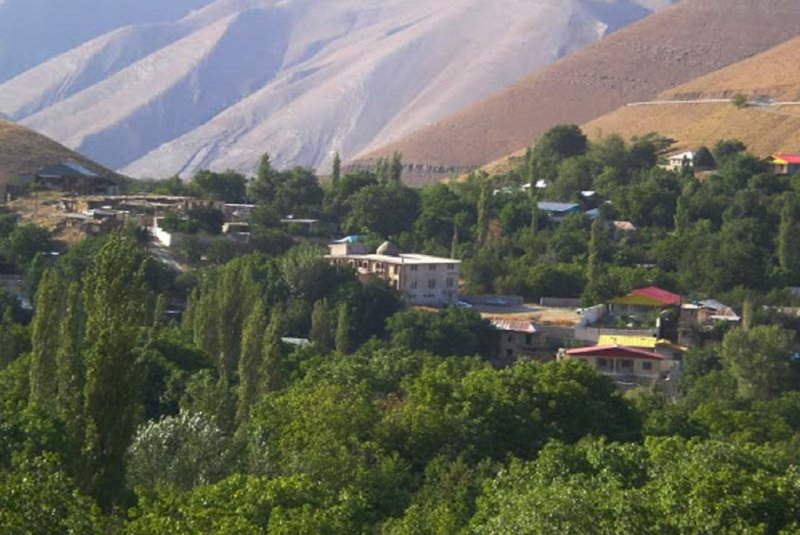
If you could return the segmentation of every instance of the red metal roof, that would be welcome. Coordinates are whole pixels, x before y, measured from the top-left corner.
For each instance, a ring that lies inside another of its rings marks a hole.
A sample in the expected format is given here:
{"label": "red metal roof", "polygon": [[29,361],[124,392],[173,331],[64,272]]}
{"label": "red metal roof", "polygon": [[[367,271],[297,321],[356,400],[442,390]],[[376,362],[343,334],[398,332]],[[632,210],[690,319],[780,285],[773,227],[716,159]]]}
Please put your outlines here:
{"label": "red metal roof", "polygon": [[800,155],[786,154],[777,154],[773,157],[782,160],[789,164],[800,164]]}
{"label": "red metal roof", "polygon": [[592,347],[567,350],[566,354],[570,356],[598,357],[615,358],[641,359],[648,360],[664,360],[665,357],[656,353],[638,349],[616,345],[610,345],[608,346],[596,346]]}
{"label": "red metal roof", "polygon": [[682,300],[682,296],[656,287],[646,287],[648,288],[635,289],[628,295],[633,295],[647,298],[665,305],[671,306],[680,304]]}

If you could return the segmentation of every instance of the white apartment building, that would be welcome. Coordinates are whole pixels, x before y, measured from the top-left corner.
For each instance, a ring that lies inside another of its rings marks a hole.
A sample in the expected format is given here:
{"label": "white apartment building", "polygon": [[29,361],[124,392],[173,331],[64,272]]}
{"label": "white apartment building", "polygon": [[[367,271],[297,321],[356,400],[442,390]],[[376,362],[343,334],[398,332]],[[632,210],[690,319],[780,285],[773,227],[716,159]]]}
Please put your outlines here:
{"label": "white apartment building", "polygon": [[396,246],[388,242],[382,244],[374,254],[369,254],[364,245],[349,238],[330,245],[330,253],[327,257],[334,265],[348,265],[354,268],[362,278],[377,277],[387,281],[393,287],[399,291],[407,305],[442,306],[452,302],[458,298],[461,262],[457,260],[418,254],[401,254]]}

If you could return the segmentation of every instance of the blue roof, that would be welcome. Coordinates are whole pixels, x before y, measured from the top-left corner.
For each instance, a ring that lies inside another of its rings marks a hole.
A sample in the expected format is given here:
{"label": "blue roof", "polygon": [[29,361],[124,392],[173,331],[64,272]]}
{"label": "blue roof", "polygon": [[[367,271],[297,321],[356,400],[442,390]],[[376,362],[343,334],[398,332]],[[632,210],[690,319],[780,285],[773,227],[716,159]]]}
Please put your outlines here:
{"label": "blue roof", "polygon": [[335,241],[334,243],[341,244],[348,243],[352,244],[353,243],[357,243],[363,240],[364,236],[355,235],[351,235]]}
{"label": "blue roof", "polygon": [[564,213],[575,212],[580,210],[580,205],[572,203],[548,202],[539,202],[537,206],[541,210],[548,212],[560,213]]}

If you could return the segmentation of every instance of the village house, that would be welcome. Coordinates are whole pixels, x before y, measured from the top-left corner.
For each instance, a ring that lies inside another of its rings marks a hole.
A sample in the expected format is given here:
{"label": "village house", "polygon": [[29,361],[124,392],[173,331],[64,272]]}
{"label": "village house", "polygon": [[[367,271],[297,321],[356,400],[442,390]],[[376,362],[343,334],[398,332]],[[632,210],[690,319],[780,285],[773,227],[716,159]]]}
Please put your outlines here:
{"label": "village house", "polygon": [[694,160],[695,154],[691,151],[681,153],[669,156],[668,160],[667,169],[675,171],[679,171],[683,169],[692,169],[694,165]]}
{"label": "village house", "polygon": [[741,322],[741,317],[731,308],[716,300],[710,299],[685,303],[681,306],[678,327],[678,340],[680,344],[690,345],[696,342],[706,334],[713,332],[717,324],[737,324]]}
{"label": "village house", "polygon": [[607,314],[609,318],[614,319],[629,317],[638,321],[648,321],[656,317],[664,310],[671,308],[679,307],[683,299],[680,295],[655,287],[648,287],[633,290],[627,295],[610,300],[607,305]]}
{"label": "village house", "polygon": [[33,183],[35,187],[55,191],[61,191],[79,195],[112,194],[116,192],[117,186],[113,180],[101,176],[76,162],[68,161],[43,168],[33,176]]}
{"label": "village house", "polygon": [[558,202],[539,202],[537,205],[538,210],[544,213],[549,217],[551,221],[560,222],[569,215],[575,213],[579,213],[583,210],[579,204]]}
{"label": "village house", "polygon": [[769,166],[772,173],[780,175],[792,175],[800,172],[800,155],[786,154],[774,154],[769,161]]}
{"label": "village house", "polygon": [[458,300],[461,262],[458,260],[418,254],[401,254],[398,248],[390,242],[385,242],[374,253],[370,253],[358,237],[352,236],[329,245],[330,253],[326,258],[334,265],[349,266],[356,270],[360,278],[365,279],[376,277],[386,281],[399,292],[407,304],[426,306],[444,306]]}
{"label": "village house", "polygon": [[577,360],[587,364],[602,374],[610,377],[622,388],[631,388],[644,385],[652,385],[659,381],[665,380],[676,367],[677,362],[659,354],[651,351],[616,345],[599,345],[591,347],[562,350],[558,356],[558,361]]}
{"label": "village house", "polygon": [[497,332],[497,343],[494,355],[494,360],[501,361],[509,361],[521,358],[535,358],[537,354],[543,347],[543,337],[532,322],[528,320],[498,319],[493,319],[489,321]]}

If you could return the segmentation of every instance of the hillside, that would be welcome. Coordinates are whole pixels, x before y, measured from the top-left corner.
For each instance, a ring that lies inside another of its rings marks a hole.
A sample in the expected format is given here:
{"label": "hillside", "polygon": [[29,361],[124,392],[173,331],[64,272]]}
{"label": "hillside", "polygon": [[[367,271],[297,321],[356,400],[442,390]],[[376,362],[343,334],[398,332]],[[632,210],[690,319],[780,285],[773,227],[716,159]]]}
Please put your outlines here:
{"label": "hillside", "polygon": [[9,180],[20,175],[33,173],[46,166],[70,160],[76,161],[91,170],[106,176],[117,176],[114,172],[48,138],[29,129],[7,121],[0,120],[0,183],[4,184]]}
{"label": "hillside", "polygon": [[[480,166],[521,149],[553,125],[567,122],[583,124],[612,111],[629,102],[651,100],[663,91],[743,60],[794,38],[800,26],[800,4],[794,0],[685,0],[545,68],[508,89],[397,142],[376,150],[363,152],[359,159],[363,161],[396,151],[403,152],[405,162],[435,166],[457,167]],[[434,173],[427,176],[428,181],[441,178]]]}
{"label": "hillside", "polygon": [[[509,86],[529,73],[644,17],[674,0],[398,0],[182,0],[174,4],[160,0],[140,0],[140,11],[128,0],[111,16],[101,0],[81,0],[86,21],[73,25],[55,23],[56,15],[29,22],[47,4],[71,22],[59,0],[37,0],[38,8],[21,0],[0,2],[0,21],[16,20],[52,54],[44,58],[26,58],[23,66],[8,53],[10,42],[0,33],[0,113],[108,165],[136,177],[190,174],[199,168],[254,170],[261,155],[268,150],[277,166],[308,165],[327,170],[333,150],[348,158],[370,146],[381,146]],[[21,32],[7,28],[12,36]]]}
{"label": "hillside", "polygon": [[[734,138],[743,140],[756,155],[767,156],[775,152],[796,152],[800,150],[800,105],[757,105],[744,109],[738,109],[729,103],[700,103],[678,102],[653,105],[627,106],[586,124],[586,132],[618,132],[627,137],[656,131],[676,140],[676,150],[695,148],[700,145],[709,145],[722,138]],[[735,94],[742,94],[776,102],[797,102],[800,98],[800,71],[796,68],[800,60],[800,38],[796,38],[757,56],[664,92],[657,99],[678,101],[728,98]]]}

